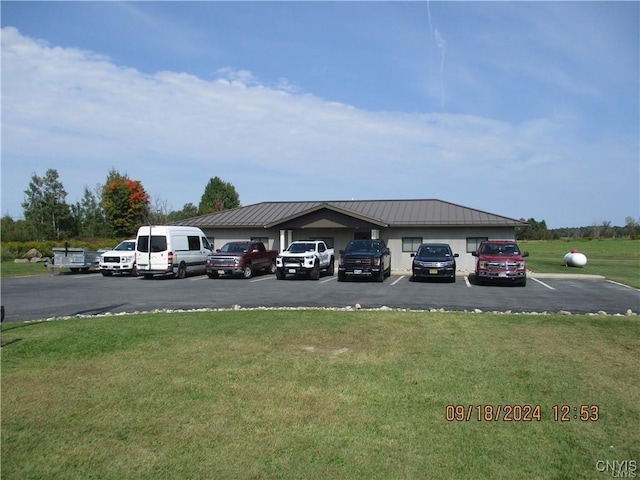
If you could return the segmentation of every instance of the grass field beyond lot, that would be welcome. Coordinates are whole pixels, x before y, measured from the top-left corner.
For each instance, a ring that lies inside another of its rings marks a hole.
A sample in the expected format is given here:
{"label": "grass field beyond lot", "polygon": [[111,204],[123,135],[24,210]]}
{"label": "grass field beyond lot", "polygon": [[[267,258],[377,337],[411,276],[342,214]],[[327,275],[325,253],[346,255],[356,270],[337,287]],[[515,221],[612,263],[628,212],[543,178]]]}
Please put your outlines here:
{"label": "grass field beyond lot", "polygon": [[[636,317],[552,316],[364,311],[242,311],[140,315],[3,325],[2,362],[2,478],[36,479],[281,478],[293,479],[538,478],[608,478],[612,474],[601,471],[605,462],[640,461],[640,323]],[[497,417],[477,406],[540,406],[541,420],[522,421],[523,408],[515,407],[505,419],[505,407]],[[570,405],[567,422],[553,420],[553,405]],[[582,405],[590,405],[588,422],[575,419]],[[447,421],[447,414],[461,414],[462,421]],[[446,405],[462,405],[459,412]]]}
{"label": "grass field beyond lot", "polygon": [[[591,274],[604,276],[609,279],[640,289],[640,240],[620,239],[604,239],[602,240],[565,240],[543,241],[522,241],[518,242],[522,250],[529,251],[530,255],[527,259],[528,268],[537,273]],[[588,262],[586,266],[582,268],[565,267],[563,259],[565,254],[570,252],[574,247],[587,256]]]}

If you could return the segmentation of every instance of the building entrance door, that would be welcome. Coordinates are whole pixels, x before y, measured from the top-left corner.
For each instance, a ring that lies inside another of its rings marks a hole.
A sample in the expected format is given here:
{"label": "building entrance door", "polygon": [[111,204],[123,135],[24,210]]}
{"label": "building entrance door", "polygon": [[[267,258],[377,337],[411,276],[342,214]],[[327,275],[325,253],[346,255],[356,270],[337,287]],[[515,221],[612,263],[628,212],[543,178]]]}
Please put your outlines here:
{"label": "building entrance door", "polygon": [[371,231],[355,231],[354,234],[354,240],[360,240],[367,239],[371,239]]}

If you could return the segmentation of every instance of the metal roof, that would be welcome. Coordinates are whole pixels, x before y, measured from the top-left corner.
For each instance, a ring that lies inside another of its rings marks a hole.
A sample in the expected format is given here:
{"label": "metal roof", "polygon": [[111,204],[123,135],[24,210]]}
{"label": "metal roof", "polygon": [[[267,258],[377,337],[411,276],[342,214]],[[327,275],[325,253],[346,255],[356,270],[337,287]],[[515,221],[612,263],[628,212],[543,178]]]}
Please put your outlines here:
{"label": "metal roof", "polygon": [[527,225],[522,221],[435,199],[409,200],[315,201],[265,202],[195,217],[175,222],[176,225],[187,225],[208,228],[248,228],[253,227],[272,228],[283,222],[325,209],[331,210],[363,220],[382,227],[423,226],[499,226],[511,227]]}

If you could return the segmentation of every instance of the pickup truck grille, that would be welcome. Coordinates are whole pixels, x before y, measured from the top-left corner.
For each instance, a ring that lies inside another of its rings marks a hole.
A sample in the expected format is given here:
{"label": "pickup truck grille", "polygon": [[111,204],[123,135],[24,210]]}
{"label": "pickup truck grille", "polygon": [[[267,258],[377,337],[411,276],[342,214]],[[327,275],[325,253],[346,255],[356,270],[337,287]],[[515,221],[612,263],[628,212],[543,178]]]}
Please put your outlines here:
{"label": "pickup truck grille", "polygon": [[344,260],[344,264],[345,266],[354,267],[369,267],[373,265],[373,259],[369,258],[345,258]]}
{"label": "pickup truck grille", "polygon": [[227,266],[234,266],[235,264],[236,257],[213,257],[209,259],[212,266],[220,267]]}
{"label": "pickup truck grille", "polygon": [[298,257],[289,257],[283,256],[282,258],[284,266],[290,266],[294,265],[302,267],[304,263],[304,260]]}
{"label": "pickup truck grille", "polygon": [[487,262],[487,268],[504,269],[510,270],[515,269],[519,266],[519,262]]}
{"label": "pickup truck grille", "polygon": [[103,257],[103,262],[106,263],[119,263],[120,261],[120,257],[118,256],[107,256]]}

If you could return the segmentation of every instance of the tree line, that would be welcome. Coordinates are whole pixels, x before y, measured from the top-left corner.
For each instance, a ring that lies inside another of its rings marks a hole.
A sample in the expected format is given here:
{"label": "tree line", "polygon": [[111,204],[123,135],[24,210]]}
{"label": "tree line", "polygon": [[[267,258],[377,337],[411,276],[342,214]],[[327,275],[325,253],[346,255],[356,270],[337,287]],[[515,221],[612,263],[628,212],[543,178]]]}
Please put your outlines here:
{"label": "tree line", "polygon": [[187,202],[180,211],[167,211],[166,202],[157,200],[152,204],[149,195],[140,181],[132,179],[114,169],[109,171],[104,184],[98,184],[93,190],[85,185],[82,200],[71,204],[67,202],[67,193],[56,169],[50,169],[41,177],[33,172],[22,205],[24,220],[15,220],[7,214],[1,218],[2,241],[34,241],[59,240],[73,238],[122,238],[134,236],[140,226],[146,224],[164,224],[240,206],[240,198],[234,186],[216,176],[208,182],[197,206]]}
{"label": "tree line", "polygon": [[[55,169],[48,169],[42,177],[32,174],[22,205],[24,220],[15,220],[7,214],[1,218],[2,241],[35,241],[60,240],[74,238],[123,238],[133,236],[142,224],[164,224],[240,206],[239,196],[234,186],[216,176],[207,183],[198,205],[187,203],[179,211],[169,211],[164,201],[157,200],[152,204],[149,196],[140,181],[132,179],[114,169],[109,171],[104,184],[98,184],[93,190],[85,186],[82,199],[75,203],[67,204],[67,193]],[[545,220],[527,219],[520,219],[528,225],[517,229],[517,238],[523,240],[540,240],[564,238],[606,238],[623,237],[640,238],[640,220],[628,216],[623,227],[613,225],[607,221],[589,226],[548,229]]]}
{"label": "tree line", "polygon": [[595,223],[589,226],[575,227],[567,227],[552,229],[548,229],[545,220],[538,221],[533,218],[526,220],[522,219],[520,220],[527,223],[527,227],[521,227],[517,229],[517,239],[522,240],[545,240],[565,238],[640,238],[640,220],[633,217],[626,217],[624,226],[613,226],[608,220],[601,223]]}

